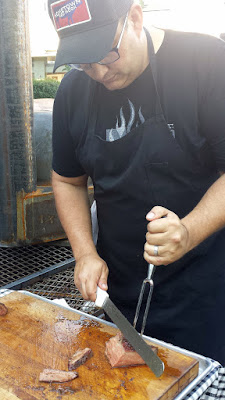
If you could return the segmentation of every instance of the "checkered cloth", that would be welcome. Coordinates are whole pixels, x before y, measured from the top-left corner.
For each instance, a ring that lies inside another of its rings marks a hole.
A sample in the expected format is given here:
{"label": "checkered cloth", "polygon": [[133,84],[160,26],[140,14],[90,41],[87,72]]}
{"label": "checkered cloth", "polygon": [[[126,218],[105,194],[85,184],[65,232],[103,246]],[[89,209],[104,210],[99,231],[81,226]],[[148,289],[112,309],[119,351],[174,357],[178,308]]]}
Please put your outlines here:
{"label": "checkered cloth", "polygon": [[225,400],[225,368],[221,366],[218,362],[212,360],[212,367],[210,371],[203,380],[199,382],[199,384],[183,399],[186,400]]}

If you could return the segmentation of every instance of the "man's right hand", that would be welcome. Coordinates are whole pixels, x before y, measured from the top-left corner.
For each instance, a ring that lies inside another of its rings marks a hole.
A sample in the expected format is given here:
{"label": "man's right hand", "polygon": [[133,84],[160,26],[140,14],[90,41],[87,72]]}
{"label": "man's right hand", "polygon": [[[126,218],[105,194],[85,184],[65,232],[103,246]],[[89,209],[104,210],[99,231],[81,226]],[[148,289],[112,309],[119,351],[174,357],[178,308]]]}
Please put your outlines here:
{"label": "man's right hand", "polygon": [[104,260],[97,255],[89,254],[83,256],[79,258],[76,262],[74,274],[74,281],[76,286],[85,300],[90,300],[94,302],[96,300],[96,296],[97,286],[104,290],[108,290],[107,281],[109,271],[107,266]]}
{"label": "man's right hand", "polygon": [[75,268],[74,277],[75,284],[85,300],[95,301],[96,297],[97,286],[104,290],[107,290],[107,279],[109,271],[107,265],[98,255],[93,241],[92,234],[90,210],[90,204],[88,196],[87,183],[88,178],[87,175],[69,178],[59,175],[53,171],[52,178],[52,182],[58,214],[61,222],[69,240],[76,260],[76,264]]}

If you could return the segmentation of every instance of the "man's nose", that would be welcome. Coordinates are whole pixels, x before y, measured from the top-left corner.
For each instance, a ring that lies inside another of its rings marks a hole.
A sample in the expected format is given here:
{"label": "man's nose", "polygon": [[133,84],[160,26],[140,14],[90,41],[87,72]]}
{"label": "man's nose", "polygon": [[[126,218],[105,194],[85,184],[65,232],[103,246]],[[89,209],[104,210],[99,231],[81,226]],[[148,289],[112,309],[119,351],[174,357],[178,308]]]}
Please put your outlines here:
{"label": "man's nose", "polygon": [[91,68],[88,72],[88,73],[92,78],[97,80],[100,81],[104,80],[104,78],[106,74],[108,71],[108,66],[106,65],[102,65],[97,63],[93,63],[91,66]]}

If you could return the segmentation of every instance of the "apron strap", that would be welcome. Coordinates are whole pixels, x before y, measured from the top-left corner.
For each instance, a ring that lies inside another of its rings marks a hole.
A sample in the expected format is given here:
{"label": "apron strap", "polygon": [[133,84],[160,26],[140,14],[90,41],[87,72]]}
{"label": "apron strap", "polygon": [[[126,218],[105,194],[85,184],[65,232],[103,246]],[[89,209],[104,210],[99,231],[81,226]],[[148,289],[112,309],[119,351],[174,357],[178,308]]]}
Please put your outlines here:
{"label": "apron strap", "polygon": [[157,73],[156,56],[155,54],[153,42],[151,36],[149,32],[145,27],[144,29],[145,33],[146,33],[148,49],[149,59],[150,64],[154,81],[156,85],[157,79]]}
{"label": "apron strap", "polygon": [[146,34],[148,47],[149,59],[151,69],[154,83],[155,87],[156,95],[156,115],[160,114],[163,115],[164,119],[165,119],[163,111],[161,104],[160,97],[158,92],[157,83],[157,65],[156,54],[155,54],[153,42],[151,36],[149,32],[145,27],[144,30]]}
{"label": "apron strap", "polygon": [[98,104],[95,98],[98,87],[98,83],[94,80],[92,78],[91,92],[90,90],[91,96],[89,103],[88,123],[87,126],[88,131],[88,135],[90,134],[92,137],[95,133],[95,130],[97,122],[97,118],[98,114],[97,110]]}

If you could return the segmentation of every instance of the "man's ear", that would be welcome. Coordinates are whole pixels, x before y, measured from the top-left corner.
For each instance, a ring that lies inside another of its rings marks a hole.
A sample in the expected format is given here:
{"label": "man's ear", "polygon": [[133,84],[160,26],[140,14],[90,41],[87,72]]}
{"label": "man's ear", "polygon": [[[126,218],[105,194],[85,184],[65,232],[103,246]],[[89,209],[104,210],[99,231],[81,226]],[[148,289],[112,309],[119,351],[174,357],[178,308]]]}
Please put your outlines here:
{"label": "man's ear", "polygon": [[138,4],[135,3],[131,6],[128,17],[130,22],[135,30],[138,34],[141,34],[143,27],[143,14],[142,7]]}

